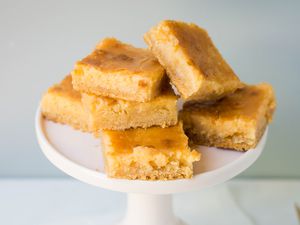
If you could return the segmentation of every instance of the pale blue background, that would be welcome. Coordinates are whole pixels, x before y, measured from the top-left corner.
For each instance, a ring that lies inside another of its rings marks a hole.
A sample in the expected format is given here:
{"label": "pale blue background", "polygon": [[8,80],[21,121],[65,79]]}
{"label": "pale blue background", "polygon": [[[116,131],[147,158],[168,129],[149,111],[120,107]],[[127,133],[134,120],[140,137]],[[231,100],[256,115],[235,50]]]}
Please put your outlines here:
{"label": "pale blue background", "polygon": [[243,81],[253,83],[267,81],[274,85],[278,101],[278,106],[274,122],[271,126],[266,150],[256,164],[241,175],[245,177],[300,177],[300,150],[298,146],[299,137],[300,95],[300,1],[146,1],[130,1],[0,1],[0,140],[0,177],[37,176],[63,176],[63,173],[51,165],[42,154],[36,142],[34,130],[34,114],[40,98],[47,87],[58,81],[73,68],[74,62],[89,53],[98,41],[107,36],[114,36],[126,42],[145,47],[142,36],[150,27],[163,19],[175,19],[194,22],[207,29],[220,51]]}

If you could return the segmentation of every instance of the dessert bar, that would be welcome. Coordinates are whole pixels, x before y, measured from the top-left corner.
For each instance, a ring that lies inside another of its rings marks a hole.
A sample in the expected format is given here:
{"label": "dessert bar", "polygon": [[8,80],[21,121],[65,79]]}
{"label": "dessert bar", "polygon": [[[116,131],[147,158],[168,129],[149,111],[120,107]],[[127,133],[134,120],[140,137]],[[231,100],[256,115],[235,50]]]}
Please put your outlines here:
{"label": "dessert bar", "polygon": [[124,100],[144,102],[149,101],[156,97],[159,93],[161,84],[165,73],[164,69],[150,51],[146,49],[136,48],[130,45],[121,42],[113,38],[106,38],[100,43],[92,53],[80,61],[76,63],[74,70],[72,71],[73,85],[75,90],[92,94],[114,98],[124,99]]}
{"label": "dessert bar", "polygon": [[160,23],[143,36],[150,49],[166,70],[169,77],[180,93],[185,100],[193,100],[205,101],[217,99],[233,92],[241,86],[239,79],[231,68],[222,57],[210,38],[207,32],[203,29],[194,24],[167,20]]}
{"label": "dessert bar", "polygon": [[273,113],[276,105],[272,87],[269,84],[264,83],[257,85],[250,85],[238,90],[234,93],[215,102],[207,103],[188,102],[184,104],[183,109],[179,114],[183,121],[185,130],[190,139],[196,144],[233,149],[243,151],[253,148],[255,148],[266,128],[267,124],[271,122]]}
{"label": "dessert bar", "polygon": [[102,131],[102,142],[104,149],[105,164],[106,172],[109,177],[129,179],[156,180],[159,179],[164,180],[184,178],[191,178],[193,174],[193,162],[200,160],[200,153],[195,150],[191,150],[188,146],[188,139],[183,130],[181,121],[177,125],[165,128],[157,127],[153,127],[146,129],[139,128],[122,131],[114,131],[106,130]]}

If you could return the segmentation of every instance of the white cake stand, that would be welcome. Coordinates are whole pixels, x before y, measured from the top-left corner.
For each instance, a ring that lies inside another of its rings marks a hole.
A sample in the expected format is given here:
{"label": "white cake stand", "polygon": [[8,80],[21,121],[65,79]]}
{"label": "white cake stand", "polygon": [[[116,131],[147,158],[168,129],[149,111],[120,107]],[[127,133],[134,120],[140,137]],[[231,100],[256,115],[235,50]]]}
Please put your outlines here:
{"label": "white cake stand", "polygon": [[204,147],[199,147],[202,154],[201,161],[195,164],[195,174],[193,178],[188,180],[158,181],[149,181],[131,180],[115,179],[109,178],[105,175],[100,140],[93,137],[93,135],[74,130],[68,126],[58,124],[45,120],[38,109],[35,122],[37,138],[41,148],[46,156],[54,165],[67,174],[86,183],[114,191],[124,192],[128,193],[127,213],[122,221],[117,225],[178,225],[184,223],[173,214],[171,194],[202,189],[225,182],[242,172],[255,162],[260,155],[264,147],[267,136],[267,129],[256,148],[248,151],[244,153],[240,152]]}

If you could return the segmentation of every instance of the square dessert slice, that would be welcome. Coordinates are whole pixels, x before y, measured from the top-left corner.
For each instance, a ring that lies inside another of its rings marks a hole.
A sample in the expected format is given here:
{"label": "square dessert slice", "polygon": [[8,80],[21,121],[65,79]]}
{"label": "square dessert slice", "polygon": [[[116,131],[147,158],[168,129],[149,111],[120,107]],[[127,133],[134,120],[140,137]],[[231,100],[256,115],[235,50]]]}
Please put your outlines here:
{"label": "square dessert slice", "polygon": [[88,116],[81,102],[81,94],[73,89],[72,84],[72,79],[70,75],[65,78],[61,83],[55,85],[49,88],[47,92],[44,95],[41,102],[41,109],[43,116],[52,121],[69,125],[76,129],[79,129],[83,131],[90,131],[88,123]]}
{"label": "square dessert slice", "polygon": [[265,83],[254,85],[247,86],[226,97],[213,103],[199,103],[195,102],[189,103],[185,103],[183,109],[180,114],[184,124],[184,128],[187,134],[193,143],[202,145],[233,149],[243,151],[256,147],[256,146],[264,132],[267,125],[272,120],[272,116],[276,106],[275,99],[272,87]]}
{"label": "square dessert slice", "polygon": [[191,178],[193,174],[193,162],[200,160],[200,153],[194,150],[191,151],[188,145],[188,139],[183,130],[181,121],[177,125],[165,128],[157,127],[153,127],[146,129],[139,128],[122,131],[112,131],[106,130],[102,131],[102,143],[104,148],[104,152],[106,172],[109,177],[129,179],[156,180],[164,180],[184,178]]}
{"label": "square dessert slice", "polygon": [[201,101],[214,100],[233,92],[242,85],[234,72],[222,57],[210,38],[207,32],[203,29],[194,24],[167,20],[160,23],[145,34],[144,38],[150,49],[164,67],[173,84],[174,84],[184,99],[189,100],[195,99]]}
{"label": "square dessert slice", "polygon": [[121,130],[140,127],[145,128],[156,125],[157,126],[165,127],[177,124],[178,115],[177,110],[177,97],[174,93],[169,83],[166,84],[161,92],[161,94],[152,100],[145,102],[128,101],[124,100],[98,96],[90,94],[82,93],[82,102],[88,112],[90,124],[94,130],[104,129],[115,130]]}
{"label": "square dessert slice", "polygon": [[76,63],[74,70],[72,71],[73,85],[76,90],[87,93],[126,100],[143,102],[148,101],[156,97],[159,93],[161,82],[165,74],[164,69],[150,51],[146,49],[136,48],[130,45],[121,42],[113,38],[106,38],[100,43],[92,53],[80,61]]}

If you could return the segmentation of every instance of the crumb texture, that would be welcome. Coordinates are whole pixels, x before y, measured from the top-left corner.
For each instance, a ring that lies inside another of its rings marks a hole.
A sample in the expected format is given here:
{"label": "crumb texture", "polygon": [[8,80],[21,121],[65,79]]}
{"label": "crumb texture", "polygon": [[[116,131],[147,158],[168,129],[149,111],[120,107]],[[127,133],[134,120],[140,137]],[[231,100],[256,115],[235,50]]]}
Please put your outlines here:
{"label": "crumb texture", "polygon": [[100,97],[93,95],[82,93],[82,101],[89,115],[91,123],[95,130],[103,129],[116,130],[123,130],[131,128],[136,128],[140,127],[145,128],[153,126],[167,127],[177,124],[177,97],[168,83],[168,88],[162,91],[161,95],[150,101],[141,103],[142,102],[127,101],[119,99],[114,99],[106,97]]}
{"label": "crumb texture", "polygon": [[72,86],[71,76],[69,74],[62,82],[51,87],[48,90],[44,95],[41,102],[41,110],[44,117],[55,122],[69,125],[76,129],[84,131],[92,131],[89,126],[88,120],[88,116],[81,102],[81,94],[73,89]]}

